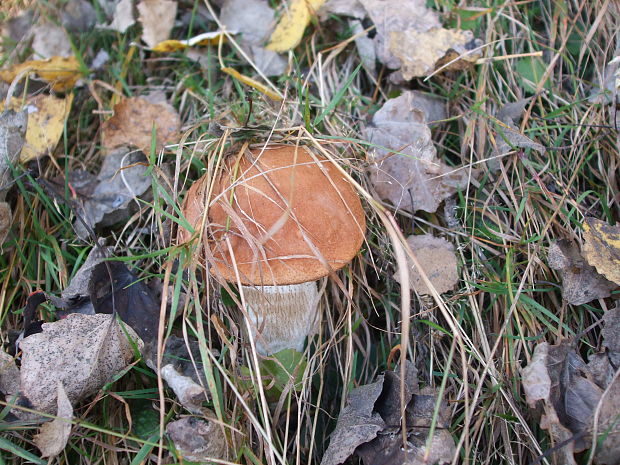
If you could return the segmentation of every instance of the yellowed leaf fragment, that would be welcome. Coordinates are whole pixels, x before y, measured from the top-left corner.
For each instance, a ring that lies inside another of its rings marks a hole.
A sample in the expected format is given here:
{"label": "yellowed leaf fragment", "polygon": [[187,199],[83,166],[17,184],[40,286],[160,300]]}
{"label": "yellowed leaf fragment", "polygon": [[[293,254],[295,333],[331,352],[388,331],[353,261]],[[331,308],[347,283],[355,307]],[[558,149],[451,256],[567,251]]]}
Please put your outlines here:
{"label": "yellowed leaf fragment", "polygon": [[323,4],[326,0],[292,0],[288,8],[283,14],[276,28],[272,34],[269,43],[266,48],[279,53],[285,52],[294,48],[299,44],[304,32],[312,17]]}
{"label": "yellowed leaf fragment", "polygon": [[222,31],[215,31],[201,34],[186,40],[166,40],[159,43],[151,50],[161,53],[168,53],[181,50],[195,46],[218,45],[221,41],[223,42],[227,39]]}
{"label": "yellowed leaf fragment", "polygon": [[241,74],[233,68],[225,67],[220,70],[230,75],[234,78],[249,86],[254,88],[268,97],[272,99],[277,101],[281,101],[282,97],[278,94],[270,89],[266,86],[254,79]]}
{"label": "yellowed leaf fragment", "polygon": [[[20,155],[20,162],[24,163],[48,154],[54,150],[63,133],[65,121],[70,112],[74,94],[69,94],[65,99],[49,95],[40,94],[27,100],[24,107],[28,114],[28,121],[24,143]],[[12,110],[19,111],[23,108],[18,100],[13,99],[10,106]],[[0,104],[0,110],[4,109]]]}
{"label": "yellowed leaf fragment", "polygon": [[401,60],[402,64],[400,70],[405,80],[428,75],[437,68],[454,60],[446,69],[462,69],[473,64],[481,56],[480,52],[467,54],[458,60],[459,56],[467,52],[467,47],[474,42],[472,32],[453,29],[436,28],[428,31],[421,32],[411,29],[404,31],[394,31],[390,33],[389,49],[394,56]]}
{"label": "yellowed leaf fragment", "polygon": [[11,83],[21,72],[31,72],[35,73],[43,80],[52,84],[52,90],[59,92],[64,92],[74,87],[78,79],[82,76],[80,72],[78,60],[73,56],[67,58],[56,56],[46,60],[34,60],[25,62],[0,71],[0,79],[6,82]]}
{"label": "yellowed leaf fragment", "polygon": [[592,218],[587,218],[583,224],[585,243],[583,249],[583,253],[588,263],[596,268],[599,273],[603,275],[609,280],[620,285],[620,226],[611,226],[606,222]]}

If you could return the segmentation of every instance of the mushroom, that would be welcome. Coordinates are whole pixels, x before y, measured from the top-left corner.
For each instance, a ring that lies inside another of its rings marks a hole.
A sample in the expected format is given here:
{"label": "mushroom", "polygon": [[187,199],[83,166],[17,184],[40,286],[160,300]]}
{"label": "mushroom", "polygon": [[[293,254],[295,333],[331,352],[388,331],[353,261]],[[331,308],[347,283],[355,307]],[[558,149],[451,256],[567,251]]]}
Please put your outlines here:
{"label": "mushroom", "polygon": [[[248,149],[226,159],[219,175],[210,183],[205,175],[189,188],[183,207],[183,214],[189,223],[198,230],[206,213],[207,230],[204,235],[205,246],[209,251],[211,272],[230,282],[240,284],[257,350],[263,354],[271,354],[287,348],[302,350],[306,336],[314,332],[318,319],[319,294],[316,281],[350,262],[359,250],[364,240],[365,222],[364,212],[357,191],[332,161],[312,153],[307,147],[280,145]],[[186,242],[192,237],[186,229],[179,229],[179,242]]]}

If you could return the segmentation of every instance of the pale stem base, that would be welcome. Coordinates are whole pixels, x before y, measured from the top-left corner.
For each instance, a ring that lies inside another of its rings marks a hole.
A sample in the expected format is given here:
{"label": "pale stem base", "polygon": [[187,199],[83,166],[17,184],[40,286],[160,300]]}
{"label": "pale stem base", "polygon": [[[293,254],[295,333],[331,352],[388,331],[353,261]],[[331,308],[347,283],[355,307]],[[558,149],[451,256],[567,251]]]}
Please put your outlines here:
{"label": "pale stem base", "polygon": [[306,337],[314,333],[318,322],[318,312],[319,294],[316,281],[284,286],[241,286],[247,306],[247,312],[250,319],[250,329],[256,344],[257,351],[265,356],[290,348],[302,352]]}

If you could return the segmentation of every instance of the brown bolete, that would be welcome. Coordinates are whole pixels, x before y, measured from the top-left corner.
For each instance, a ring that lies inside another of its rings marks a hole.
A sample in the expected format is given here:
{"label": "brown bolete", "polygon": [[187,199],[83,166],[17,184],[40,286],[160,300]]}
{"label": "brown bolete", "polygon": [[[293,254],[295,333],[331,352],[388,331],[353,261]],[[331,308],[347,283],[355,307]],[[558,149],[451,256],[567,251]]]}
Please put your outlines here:
{"label": "brown bolete", "polygon": [[[316,281],[350,262],[363,244],[365,229],[365,216],[358,194],[346,177],[332,161],[311,152],[308,147],[279,145],[247,149],[224,160],[223,167],[214,179],[204,176],[191,186],[184,201],[183,213],[187,221],[197,230],[205,223],[204,244],[210,256],[208,262],[211,273],[233,283],[240,283],[257,348],[262,354],[271,354],[287,348],[302,350],[306,336],[313,332],[317,322],[319,294]],[[192,237],[188,230],[180,229],[179,242],[186,242]]]}

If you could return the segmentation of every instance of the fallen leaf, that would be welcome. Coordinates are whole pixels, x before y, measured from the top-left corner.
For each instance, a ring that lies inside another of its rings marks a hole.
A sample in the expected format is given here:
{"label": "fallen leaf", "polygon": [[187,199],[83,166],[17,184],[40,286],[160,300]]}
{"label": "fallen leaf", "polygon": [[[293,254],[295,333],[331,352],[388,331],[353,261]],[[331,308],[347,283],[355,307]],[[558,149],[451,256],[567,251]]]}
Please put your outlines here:
{"label": "fallen leaf", "polygon": [[20,374],[19,370],[16,365],[14,357],[13,357],[2,350],[0,350],[0,393],[4,394],[6,398],[12,396],[19,392],[20,384],[19,382]]}
{"label": "fallen leaf", "polygon": [[[454,250],[454,246],[449,242],[442,238],[435,237],[429,234],[423,235],[412,235],[407,238],[407,242],[427,277],[433,285],[436,291],[440,294],[453,290],[459,279],[457,259]],[[409,269],[409,277],[411,288],[421,295],[432,295],[431,291],[422,279],[420,271],[416,269],[411,260],[408,259]],[[398,272],[394,274],[395,280],[400,283]]]}
{"label": "fallen leaf", "polygon": [[59,381],[57,384],[57,405],[56,418],[52,421],[43,424],[39,432],[33,439],[35,444],[41,452],[41,457],[53,457],[61,453],[65,448],[71,433],[73,413],[73,407],[67,396],[63,384]]}
{"label": "fallen leaf", "polygon": [[62,5],[61,22],[63,27],[72,32],[84,32],[89,30],[95,25],[97,17],[95,9],[89,0],[70,0]]}
{"label": "fallen leaf", "polygon": [[[465,31],[441,28],[438,13],[426,7],[426,2],[422,0],[359,0],[376,26],[375,41],[378,59],[390,69],[399,69],[405,81],[417,76],[426,76],[439,67],[453,60],[469,50],[479,46],[480,42],[474,39],[470,31]],[[481,56],[480,51],[472,54],[467,54],[446,69],[458,69],[469,65]]]}
{"label": "fallen leaf", "polygon": [[603,337],[603,345],[607,350],[607,355],[611,362],[612,367],[620,367],[620,303],[616,303],[616,307],[606,311],[603,318],[604,320],[604,327],[601,332]]}
{"label": "fallen leaf", "polygon": [[266,86],[254,79],[241,74],[233,68],[225,67],[220,70],[230,75],[234,78],[247,85],[257,90],[273,100],[279,101],[283,100],[281,96]]}
{"label": "fallen leaf", "polygon": [[496,146],[495,153],[499,156],[504,155],[517,148],[529,148],[537,151],[543,155],[546,151],[545,146],[532,140],[532,139],[521,133],[517,124],[521,118],[526,105],[530,99],[523,99],[516,102],[504,105],[497,113],[497,118],[502,124],[497,124]]}
{"label": "fallen leaf", "polygon": [[34,36],[32,44],[33,55],[37,59],[48,59],[56,56],[65,57],[69,57],[73,55],[70,39],[65,29],[54,24],[50,23],[43,23],[32,28],[32,32]]}
{"label": "fallen leaf", "polygon": [[[200,413],[203,409],[202,404],[210,399],[208,392],[203,388],[207,383],[201,359],[200,350],[197,340],[193,339],[189,341],[189,349],[184,339],[171,335],[167,339],[162,361],[161,376],[173,391],[184,408],[193,413]],[[147,365],[157,373],[157,347],[153,346],[153,350],[145,355]]]}
{"label": "fallen leaf", "polygon": [[374,439],[385,426],[385,422],[378,413],[374,411],[374,406],[383,389],[383,375],[376,382],[353,389],[348,396],[346,405],[339,415],[335,430],[331,433],[329,445],[321,461],[321,465],[337,465],[342,463],[352,455],[358,446]]}
{"label": "fallen leaf", "polygon": [[28,114],[24,111],[14,111],[9,109],[0,113],[0,200],[4,200],[12,177],[11,168],[16,166],[20,156],[27,130],[28,122]]}
{"label": "fallen leaf", "polygon": [[[587,366],[569,340],[556,345],[550,345],[545,342],[537,345],[530,363],[522,371],[522,382],[527,401],[531,408],[541,404],[544,412],[540,423],[542,428],[548,430],[554,444],[566,444],[552,453],[559,463],[575,463],[572,454],[583,451],[590,446],[593,427],[594,413],[601,399],[603,403],[601,408],[598,427],[599,439],[602,443],[597,448],[594,464],[615,464],[620,456],[620,434],[615,426],[620,410],[620,380],[616,379],[612,385],[598,385],[588,364]],[[608,391],[602,400],[603,392],[607,387]],[[613,376],[607,379],[612,382]]]}
{"label": "fallen leaf", "polygon": [[24,142],[27,129],[27,124],[28,118],[26,112],[22,111],[18,112],[11,110],[7,110],[0,113],[0,246],[4,243],[9,231],[12,219],[12,212],[8,203],[4,201],[7,193],[11,185],[12,175],[11,168],[17,165]]}
{"label": "fallen leaf", "polygon": [[[112,255],[112,247],[105,247],[105,240],[99,239],[96,246],[91,249],[86,259],[74,274],[69,284],[61,293],[61,297],[59,298],[49,295],[47,297],[55,307],[66,310],[66,314],[71,313],[94,314],[95,311],[90,298],[89,285],[95,266],[102,262]],[[63,313],[57,311],[57,314],[64,315]]]}
{"label": "fallen leaf", "polygon": [[135,331],[146,346],[156,343],[159,323],[160,305],[153,296],[151,289],[125,266],[124,262],[114,261],[102,261],[94,266],[90,277],[89,288],[90,298],[96,313],[110,314],[117,313],[121,319]]}
{"label": "fallen leaf", "polygon": [[429,212],[435,212],[442,201],[467,185],[468,181],[468,170],[449,167],[439,160],[426,121],[424,112],[418,104],[414,93],[407,91],[398,97],[387,101],[373,117],[372,125],[365,130],[365,136],[372,145],[369,155],[371,181],[377,194],[383,199],[393,204],[396,208],[411,212],[422,210]]}
{"label": "fallen leaf", "polygon": [[227,40],[223,32],[219,31],[214,31],[201,34],[186,40],[165,40],[159,43],[152,48],[153,51],[163,53],[168,53],[185,49],[196,46],[216,45]]}
{"label": "fallen leaf", "polygon": [[137,207],[138,198],[150,188],[152,182],[151,177],[147,176],[148,168],[144,154],[140,152],[128,152],[126,148],[122,147],[110,153],[105,157],[100,171],[95,180],[76,191],[79,204],[78,213],[81,219],[76,219],[74,227],[79,237],[84,238],[89,237],[89,232],[98,226],[110,226],[128,217]]}
{"label": "fallen leaf", "polygon": [[293,49],[299,44],[303,36],[305,29],[313,16],[326,0],[292,0],[288,6],[284,11],[274,31],[266,48],[275,52],[282,53]]}
{"label": "fallen leaf", "polygon": [[158,43],[168,39],[173,28],[177,10],[177,2],[169,0],[142,0],[137,6],[139,13],[139,20],[143,27],[142,40],[151,48],[155,47]]}
{"label": "fallen leaf", "polygon": [[415,77],[422,77],[432,73],[436,69],[451,63],[445,69],[464,69],[481,57],[481,52],[466,53],[480,45],[474,38],[472,32],[467,30],[460,30],[438,28],[423,32],[419,32],[414,29],[402,31],[391,31],[389,37],[389,48],[392,55],[400,60],[401,64],[399,69],[404,79],[408,81]]}
{"label": "fallen leaf", "polygon": [[357,50],[365,70],[375,77],[376,75],[376,53],[374,41],[366,34],[364,26],[361,20],[353,19],[348,19],[348,25],[351,29],[351,33],[355,36],[355,42]]}
{"label": "fallen leaf", "polygon": [[121,0],[116,4],[112,21],[109,25],[104,26],[100,26],[101,28],[114,30],[123,33],[130,27],[135,24],[135,21],[133,13],[133,0]]}
{"label": "fallen leaf", "polygon": [[43,332],[26,337],[21,341],[22,359],[20,374],[21,383],[19,404],[46,413],[55,413],[57,402],[57,383],[61,382],[72,405],[97,392],[106,384],[113,380],[116,375],[130,364],[134,357],[134,351],[125,333],[127,331],[140,348],[142,344],[130,327],[121,328],[113,315],[100,314],[91,315],[71,314],[64,319],[51,323],[43,323]]}
{"label": "fallen leaf", "polygon": [[[73,94],[69,94],[66,98],[59,98],[52,95],[39,94],[27,100],[23,108],[28,113],[28,120],[24,143],[21,152],[20,161],[24,163],[52,153],[64,132],[65,122],[71,110],[73,99]],[[11,100],[12,109],[21,110],[19,100]]]}
{"label": "fallen leaf", "polygon": [[75,56],[67,57],[54,56],[46,60],[34,60],[25,62],[0,71],[0,78],[6,82],[10,83],[19,75],[23,72],[31,72],[36,74],[44,81],[52,84],[52,89],[57,92],[65,92],[73,88],[78,80],[82,75],[80,71],[80,66]]}
{"label": "fallen leaf", "polygon": [[[429,430],[435,414],[437,398],[432,389],[426,388],[420,391],[418,387],[417,372],[411,363],[407,361],[405,385],[406,416],[408,449],[403,449],[401,426],[400,388],[401,384],[400,369],[386,372],[377,382],[354,389],[349,396],[348,403],[339,416],[336,428],[332,434],[329,446],[320,465],[338,465],[348,459],[353,453],[362,458],[365,465],[416,465],[451,462],[456,449],[454,442],[447,429],[450,423],[450,419],[446,402],[441,402],[430,449],[426,449]],[[428,454],[428,461],[423,460]]]}
{"label": "fallen leaf", "polygon": [[266,1],[259,0],[226,0],[222,6],[219,20],[230,31],[235,31],[239,34],[238,43],[243,50],[248,54],[258,69],[262,71],[266,76],[281,75],[285,70],[288,64],[284,57],[273,51],[265,49],[264,45],[274,28],[275,24],[275,12]]}
{"label": "fallen leaf", "polygon": [[[222,425],[218,424],[215,420],[207,419],[201,419],[194,417],[185,417],[170,423],[166,427],[166,432],[173,442],[177,450],[183,459],[194,462],[207,463],[212,463],[212,460],[227,460],[228,456],[228,446]],[[213,413],[211,417],[216,417]]]}
{"label": "fallen leaf", "polygon": [[364,7],[360,2],[360,0],[327,0],[319,11],[322,20],[327,19],[327,16],[331,14],[349,16],[361,20],[366,17],[367,13]]}
{"label": "fallen leaf", "polygon": [[156,150],[160,151],[167,143],[174,143],[179,139],[180,119],[178,114],[172,106],[164,102],[152,103],[145,98],[139,97],[125,98],[114,107],[114,115],[102,124],[102,139],[104,147],[109,150],[125,145],[134,146],[146,153],[150,153],[153,127],[155,127],[156,135]]}
{"label": "fallen leaf", "polygon": [[548,253],[548,261],[550,268],[558,270],[562,279],[562,296],[569,303],[573,305],[581,305],[593,300],[610,297],[611,293],[617,286],[596,272],[595,268],[587,264],[579,252],[577,245],[566,239],[561,239],[552,244],[549,248]]}
{"label": "fallen leaf", "polygon": [[596,268],[599,273],[603,275],[609,280],[620,285],[620,226],[612,226],[605,222],[594,218],[586,218],[583,224],[585,243],[583,249],[583,254],[588,263]]}

